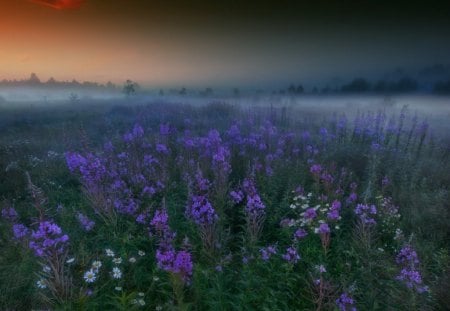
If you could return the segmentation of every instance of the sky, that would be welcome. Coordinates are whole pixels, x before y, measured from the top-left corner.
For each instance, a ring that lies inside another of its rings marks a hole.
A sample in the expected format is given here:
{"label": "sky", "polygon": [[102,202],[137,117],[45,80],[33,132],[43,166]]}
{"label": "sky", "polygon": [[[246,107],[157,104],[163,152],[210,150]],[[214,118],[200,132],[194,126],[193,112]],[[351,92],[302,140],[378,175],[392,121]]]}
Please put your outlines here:
{"label": "sky", "polygon": [[34,72],[44,81],[51,77],[60,80],[84,80],[121,83],[128,78],[147,86],[238,87],[242,86],[275,87],[292,82],[308,85],[345,80],[360,76],[375,77],[400,67],[407,72],[435,64],[450,64],[450,2],[426,1],[398,1],[372,0],[258,1],[229,0],[225,1],[199,0],[184,1],[128,0],[0,0],[0,79],[24,79]]}

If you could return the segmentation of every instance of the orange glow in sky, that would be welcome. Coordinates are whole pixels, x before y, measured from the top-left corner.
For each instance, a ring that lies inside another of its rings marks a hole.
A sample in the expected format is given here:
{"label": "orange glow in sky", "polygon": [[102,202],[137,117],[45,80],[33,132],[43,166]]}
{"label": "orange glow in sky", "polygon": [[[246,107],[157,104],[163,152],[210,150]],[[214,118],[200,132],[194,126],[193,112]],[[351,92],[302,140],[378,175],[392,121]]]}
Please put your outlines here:
{"label": "orange glow in sky", "polygon": [[83,4],[84,0],[28,0],[31,2],[42,5],[61,10],[64,9],[76,9],[80,7]]}

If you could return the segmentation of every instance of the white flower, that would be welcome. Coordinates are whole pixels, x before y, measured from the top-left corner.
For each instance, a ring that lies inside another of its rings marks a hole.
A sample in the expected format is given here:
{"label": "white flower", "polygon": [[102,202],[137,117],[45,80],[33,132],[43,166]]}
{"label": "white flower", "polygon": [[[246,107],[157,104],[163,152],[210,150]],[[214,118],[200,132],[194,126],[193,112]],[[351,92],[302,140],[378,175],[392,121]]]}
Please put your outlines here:
{"label": "white flower", "polygon": [[99,269],[102,265],[101,261],[94,261],[92,264],[92,268],[96,271],[100,270]]}
{"label": "white flower", "polygon": [[85,281],[88,283],[93,283],[96,279],[96,275],[95,273],[92,269],[85,272],[84,277]]}
{"label": "white flower", "polygon": [[153,277],[153,281],[156,281],[154,282],[159,281],[159,277],[155,276]]}
{"label": "white flower", "polygon": [[140,250],[138,252],[139,257],[140,256],[144,256],[145,254],[145,252]]}
{"label": "white flower", "polygon": [[121,264],[122,262],[122,258],[120,257],[116,258],[115,258],[111,261],[113,261],[113,263],[117,264]]}
{"label": "white flower", "polygon": [[122,291],[122,287],[118,287],[120,286],[114,288],[116,289],[114,290],[118,291]]}
{"label": "white flower", "polygon": [[46,266],[43,266],[43,272],[48,273],[52,270],[51,269],[48,265],[44,265]]}
{"label": "white flower", "polygon": [[74,257],[70,258],[65,262],[68,264],[72,263],[76,260],[75,259]]}
{"label": "white flower", "polygon": [[138,292],[138,296],[143,297],[146,295],[142,292]]}
{"label": "white flower", "polygon": [[110,257],[114,257],[115,256],[114,252],[110,249],[106,249],[105,252],[106,252],[106,256]]}
{"label": "white flower", "polygon": [[41,279],[37,281],[36,284],[38,288],[43,289],[47,288],[47,286],[45,280],[46,279]]}
{"label": "white flower", "polygon": [[156,311],[160,311],[163,310],[163,307],[160,305],[156,306],[155,309]]}
{"label": "white flower", "polygon": [[113,271],[113,278],[118,279],[120,279],[122,277],[122,273],[120,269],[118,267],[114,267],[112,273]]}
{"label": "white flower", "polygon": [[131,257],[130,259],[129,257],[129,262],[131,263],[135,263],[136,262],[136,258],[135,257]]}

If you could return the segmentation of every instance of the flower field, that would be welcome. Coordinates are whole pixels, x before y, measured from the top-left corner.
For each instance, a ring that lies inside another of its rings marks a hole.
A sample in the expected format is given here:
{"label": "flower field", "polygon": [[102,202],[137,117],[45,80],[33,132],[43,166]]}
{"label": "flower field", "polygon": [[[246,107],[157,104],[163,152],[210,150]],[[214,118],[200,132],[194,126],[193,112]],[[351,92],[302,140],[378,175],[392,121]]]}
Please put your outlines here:
{"label": "flower field", "polygon": [[202,105],[155,102],[137,105],[94,105],[90,107],[71,107],[6,110],[1,118],[0,159],[0,310],[407,310],[446,310],[450,304],[450,147],[448,134],[438,130],[442,125],[406,107],[397,110],[380,106],[371,109],[317,110],[293,106],[241,106],[218,102]]}

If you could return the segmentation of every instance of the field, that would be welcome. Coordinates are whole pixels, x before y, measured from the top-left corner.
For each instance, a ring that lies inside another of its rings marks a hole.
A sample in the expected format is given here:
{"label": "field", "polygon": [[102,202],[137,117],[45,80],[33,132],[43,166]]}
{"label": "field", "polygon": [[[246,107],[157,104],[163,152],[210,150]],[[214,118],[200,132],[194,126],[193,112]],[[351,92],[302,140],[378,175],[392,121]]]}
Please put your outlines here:
{"label": "field", "polygon": [[97,100],[55,104],[21,103],[14,106],[4,102],[0,107],[0,310],[397,310],[447,310],[450,303],[450,109],[448,98],[394,98],[268,97],[219,99],[171,97],[133,100]]}

